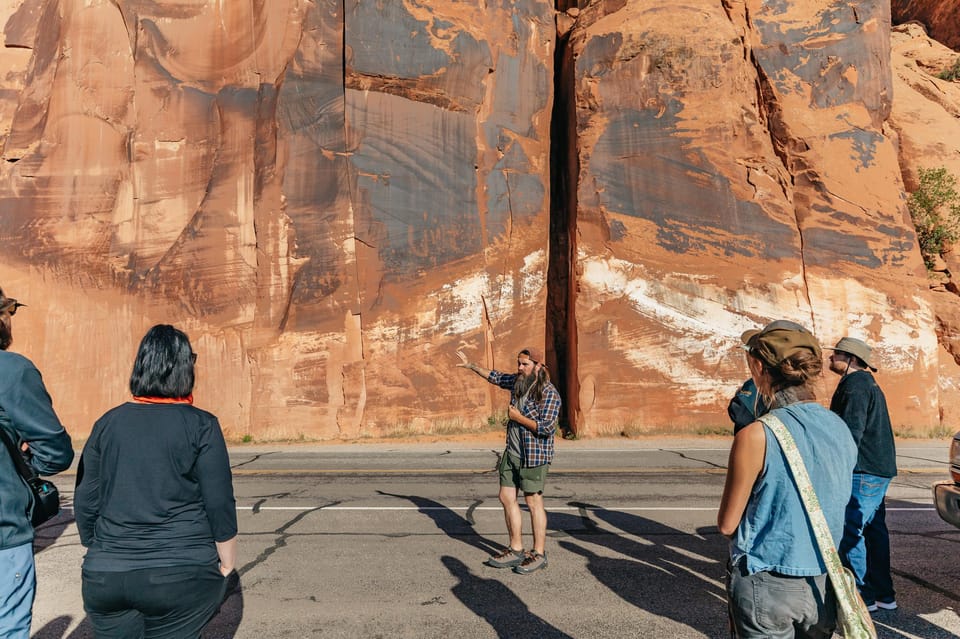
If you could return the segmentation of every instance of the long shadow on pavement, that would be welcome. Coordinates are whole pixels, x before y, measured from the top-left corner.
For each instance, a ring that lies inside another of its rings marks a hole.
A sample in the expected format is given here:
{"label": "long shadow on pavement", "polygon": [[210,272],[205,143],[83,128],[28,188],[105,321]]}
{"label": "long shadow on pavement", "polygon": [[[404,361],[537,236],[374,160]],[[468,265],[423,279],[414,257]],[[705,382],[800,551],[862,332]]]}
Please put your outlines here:
{"label": "long shadow on pavement", "polygon": [[[917,532],[909,529],[909,524],[900,523],[888,513],[886,519],[891,538],[891,564],[894,586],[897,591],[898,609],[892,611],[880,610],[873,615],[880,639],[908,639],[912,637],[939,638],[954,637],[953,634],[919,616],[938,613],[946,609],[955,609],[960,601],[960,591],[946,589],[928,580],[928,576],[935,571],[938,565],[954,566],[960,538],[957,530],[944,523],[944,533]],[[897,568],[897,536],[902,543],[924,543],[934,539],[938,548],[942,547],[942,552],[930,552],[928,571],[919,566],[916,575]],[[916,502],[892,500],[888,498],[885,506],[889,509],[907,509],[916,508]],[[943,599],[935,598],[943,605],[924,603],[931,601],[931,597],[920,597],[916,595],[920,589],[937,593]]]}
{"label": "long shadow on pavement", "polygon": [[78,626],[71,632],[67,635],[67,631],[73,621],[73,617],[69,615],[62,615],[52,620],[31,635],[32,639],[91,639],[94,635],[88,620],[84,617]]}
{"label": "long shadow on pavement", "polygon": [[[457,539],[477,548],[487,554],[494,554],[502,550],[503,546],[477,534],[469,508],[467,517],[463,517],[442,504],[430,499],[415,495],[396,494],[378,490],[377,494],[408,500],[419,508],[420,512],[430,517],[438,528],[451,538]],[[478,501],[473,506],[477,506],[483,502]]]}
{"label": "long shadow on pavement", "polygon": [[[557,542],[562,549],[586,557],[588,570],[602,584],[630,604],[654,615],[674,620],[710,637],[729,636],[724,581],[727,542],[714,527],[699,529],[696,534],[691,534],[640,516],[575,502],[570,505],[580,508],[581,516],[553,513],[548,515],[549,528],[567,538]],[[591,549],[589,545],[601,546],[624,557],[610,557]],[[602,529],[591,517],[599,519],[623,532]]]}
{"label": "long shadow on pavement", "polygon": [[441,556],[441,562],[459,581],[451,590],[452,594],[476,615],[488,623],[501,639],[513,639],[519,637],[528,637],[542,639],[573,639],[573,638],[540,618],[508,587],[497,579],[487,579],[474,575],[464,563],[452,556]]}

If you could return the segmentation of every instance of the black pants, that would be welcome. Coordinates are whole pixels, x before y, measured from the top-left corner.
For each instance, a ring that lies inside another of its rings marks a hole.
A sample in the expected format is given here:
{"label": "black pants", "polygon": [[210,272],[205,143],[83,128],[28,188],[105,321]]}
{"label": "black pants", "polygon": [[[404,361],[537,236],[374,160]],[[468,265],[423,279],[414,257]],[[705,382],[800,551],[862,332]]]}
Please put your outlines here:
{"label": "black pants", "polygon": [[197,639],[202,629],[216,612],[225,594],[226,580],[215,565],[205,566],[182,566],[146,569],[123,572],[82,571],[82,592],[84,607],[97,639]]}

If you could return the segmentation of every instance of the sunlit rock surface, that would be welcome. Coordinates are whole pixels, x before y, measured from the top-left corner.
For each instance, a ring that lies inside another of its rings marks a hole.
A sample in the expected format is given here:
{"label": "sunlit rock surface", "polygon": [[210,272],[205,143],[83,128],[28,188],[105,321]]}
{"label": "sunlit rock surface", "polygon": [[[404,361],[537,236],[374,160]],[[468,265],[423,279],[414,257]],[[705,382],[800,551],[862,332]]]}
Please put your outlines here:
{"label": "sunlit rock surface", "polygon": [[[873,341],[896,425],[922,432],[937,425],[957,367],[936,340],[951,340],[929,287],[907,215],[898,144],[919,154],[948,116],[925,112],[933,98],[918,92],[899,108],[900,67],[891,67],[890,7],[882,2],[729,2],[724,5],[602,1],[561,12],[545,1],[379,3],[290,0],[218,2],[0,0],[5,47],[0,52],[0,241],[0,286],[30,305],[15,317],[15,348],[38,362],[70,431],[82,438],[102,411],[127,398],[126,382],[138,341],[148,326],[165,321],[187,329],[199,354],[197,403],[217,413],[231,437],[348,439],[402,432],[448,432],[494,421],[505,410],[505,394],[455,366],[457,348],[486,366],[512,370],[517,349],[543,346],[568,410],[563,419],[583,435],[726,427],[725,402],[747,373],[737,342],[740,332],[782,315],[805,323],[828,344],[848,333]],[[827,375],[821,393],[827,398],[836,381]]]}

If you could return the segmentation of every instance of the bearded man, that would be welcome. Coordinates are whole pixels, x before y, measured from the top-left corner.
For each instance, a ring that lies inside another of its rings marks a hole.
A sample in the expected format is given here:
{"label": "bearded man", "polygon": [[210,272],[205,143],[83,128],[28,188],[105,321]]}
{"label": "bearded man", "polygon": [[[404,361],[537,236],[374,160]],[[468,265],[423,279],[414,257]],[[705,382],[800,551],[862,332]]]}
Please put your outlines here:
{"label": "bearded man", "polygon": [[[500,484],[499,499],[503,508],[509,539],[509,547],[487,559],[487,565],[497,568],[511,568],[518,574],[529,574],[547,566],[545,547],[547,517],[543,501],[543,491],[549,466],[554,456],[554,440],[561,403],[560,396],[550,380],[547,367],[539,350],[528,346],[517,354],[517,374],[512,374],[486,369],[470,362],[463,352],[457,351],[462,363],[456,366],[472,370],[490,383],[511,391],[510,402],[507,413],[506,448],[498,466]],[[532,550],[524,552],[522,540],[522,514],[517,498],[521,490],[530,513],[534,544]]]}

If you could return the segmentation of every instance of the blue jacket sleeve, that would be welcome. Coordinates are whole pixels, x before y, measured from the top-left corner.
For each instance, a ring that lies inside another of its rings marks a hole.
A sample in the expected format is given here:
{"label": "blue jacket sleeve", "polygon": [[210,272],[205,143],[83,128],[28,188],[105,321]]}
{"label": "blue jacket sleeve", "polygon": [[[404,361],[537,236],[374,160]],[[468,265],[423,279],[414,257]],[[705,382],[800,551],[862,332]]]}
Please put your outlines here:
{"label": "blue jacket sleeve", "polygon": [[71,438],[65,430],[56,414],[40,373],[32,363],[25,358],[19,357],[10,362],[14,368],[9,382],[0,391],[0,405],[6,413],[21,440],[27,442],[31,456],[30,463],[39,474],[50,475],[66,470],[73,461],[74,455]]}

